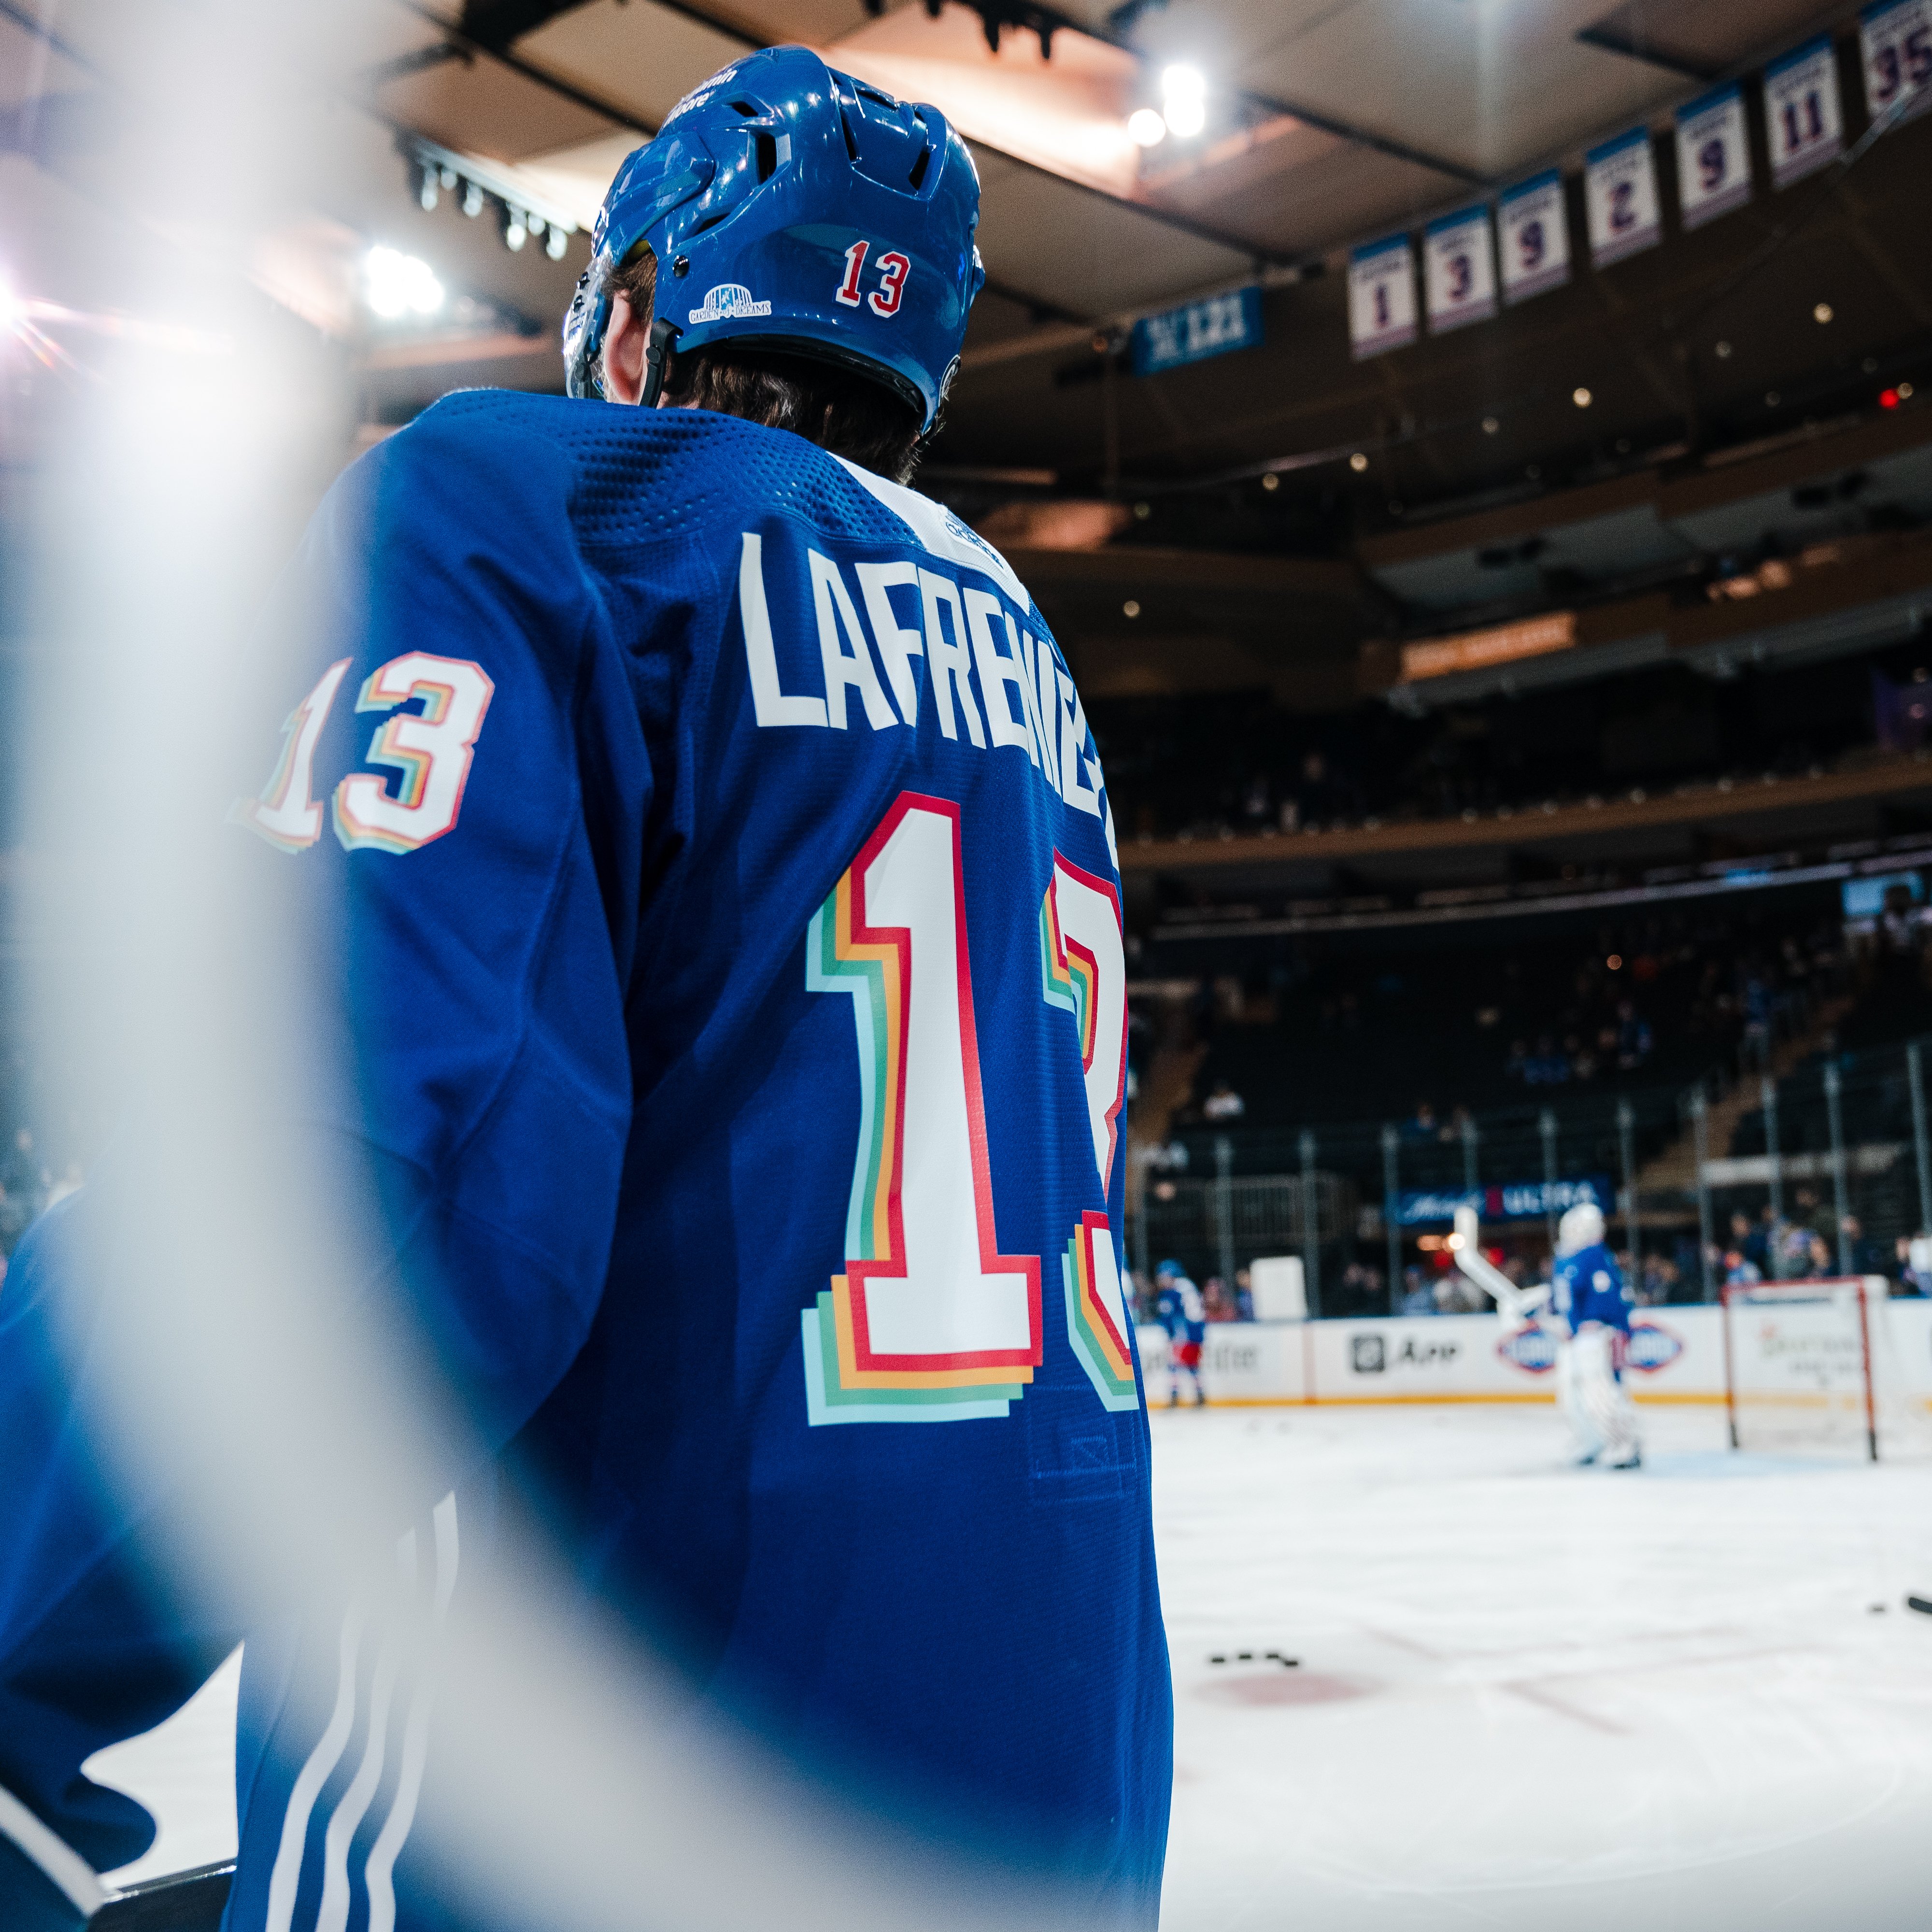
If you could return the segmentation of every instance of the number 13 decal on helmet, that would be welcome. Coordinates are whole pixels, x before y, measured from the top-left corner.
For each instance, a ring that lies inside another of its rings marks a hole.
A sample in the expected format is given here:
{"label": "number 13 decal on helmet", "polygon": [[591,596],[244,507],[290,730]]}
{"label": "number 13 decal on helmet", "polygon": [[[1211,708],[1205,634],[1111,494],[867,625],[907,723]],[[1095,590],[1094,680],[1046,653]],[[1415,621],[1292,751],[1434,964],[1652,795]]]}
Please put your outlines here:
{"label": "number 13 decal on helmet", "polygon": [[897,312],[911,265],[907,256],[895,250],[880,255],[877,262],[880,285],[867,297],[862,296],[861,277],[871,243],[863,239],[854,243],[845,253],[845,274],[835,295],[838,303],[856,308],[866,298],[874,312],[886,317]]}

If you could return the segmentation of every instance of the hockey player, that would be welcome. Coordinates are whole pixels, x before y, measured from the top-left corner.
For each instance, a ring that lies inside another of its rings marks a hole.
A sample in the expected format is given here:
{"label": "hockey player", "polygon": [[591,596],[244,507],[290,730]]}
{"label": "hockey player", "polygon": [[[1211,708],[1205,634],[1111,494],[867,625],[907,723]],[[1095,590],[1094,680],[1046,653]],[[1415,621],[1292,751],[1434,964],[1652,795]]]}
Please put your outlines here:
{"label": "hockey player", "polygon": [[1195,1406],[1204,1406],[1207,1402],[1199,1370],[1206,1324],[1203,1298],[1196,1284],[1183,1271],[1178,1261],[1166,1260],[1159,1264],[1155,1272],[1157,1316],[1168,1335],[1168,1406],[1179,1406],[1184,1378],[1193,1390]]}
{"label": "hockey player", "polygon": [[1558,1402],[1578,1444],[1579,1462],[1620,1469],[1640,1466],[1641,1450],[1636,1413],[1624,1382],[1630,1332],[1631,1296],[1606,1242],[1604,1218],[1600,1208],[1587,1202],[1568,1209],[1559,1223],[1551,1305],[1554,1318],[1564,1325],[1559,1336],[1556,1370]]}
{"label": "hockey player", "polygon": [[[313,1136],[317,1171],[347,1148],[372,1178],[388,1242],[367,1291],[439,1366],[487,1460],[434,1472],[454,1493],[410,1546],[439,1605],[488,1571],[481,1487],[518,1496],[548,1522],[586,1594],[668,1632],[705,1700],[816,1774],[877,1794],[939,1838],[999,1850],[1076,1919],[1126,1931],[1155,1925],[1169,1798],[1171,1700],[1153,1560],[1146,1415],[1120,1283],[1125,1002],[1118,864],[1104,775],[1065,660],[1006,560],[902,478],[941,409],[980,281],[974,164],[946,122],[788,47],[742,58],[686,98],[616,176],[564,333],[568,398],[476,392],[448,398],[351,467],[319,514],[273,610],[271,638],[300,650],[264,736],[294,706],[274,775],[224,833],[267,903],[307,935],[316,1035],[260,1076],[263,1130]],[[404,1692],[376,1689],[340,1604],[314,1603],[245,1654],[233,1928],[465,1925],[411,1823],[446,1788]],[[165,1513],[165,1472],[139,1504],[100,1501],[62,1465],[74,1419],[0,1362],[0,1424],[20,1397],[0,1526],[0,1693],[47,1655],[45,1633],[98,1616],[116,1669],[76,1685],[44,1669],[10,1703],[0,1755],[26,1808],[78,1843],[85,1750],[152,1720],[155,1683],[188,1682],[208,1652],[138,1608],[136,1522]],[[110,1174],[28,1238],[7,1292],[21,1312],[97,1287],[117,1185]],[[312,1064],[337,1074],[284,1116],[280,1096]],[[53,1499],[71,1488],[87,1506],[59,1528]]]}

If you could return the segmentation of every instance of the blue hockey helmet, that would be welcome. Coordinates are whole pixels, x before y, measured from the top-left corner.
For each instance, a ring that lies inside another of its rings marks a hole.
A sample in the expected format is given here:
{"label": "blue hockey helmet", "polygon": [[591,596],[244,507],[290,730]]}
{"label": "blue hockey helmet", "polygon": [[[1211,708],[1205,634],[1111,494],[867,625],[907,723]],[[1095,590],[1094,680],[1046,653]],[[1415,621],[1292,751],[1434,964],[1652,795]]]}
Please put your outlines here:
{"label": "blue hockey helmet", "polygon": [[724,68],[676,104],[656,138],[626,158],[609,190],[592,231],[592,256],[563,324],[563,352],[570,394],[594,395],[616,273],[640,242],[648,242],[658,262],[652,348],[690,350],[725,341],[791,352],[846,366],[888,386],[918,410],[922,431],[932,427],[957,361],[970,306],[985,278],[976,244],[980,183],[967,146],[935,107],[900,102],[881,90],[831,69],[809,49],[788,46],[756,52]]}

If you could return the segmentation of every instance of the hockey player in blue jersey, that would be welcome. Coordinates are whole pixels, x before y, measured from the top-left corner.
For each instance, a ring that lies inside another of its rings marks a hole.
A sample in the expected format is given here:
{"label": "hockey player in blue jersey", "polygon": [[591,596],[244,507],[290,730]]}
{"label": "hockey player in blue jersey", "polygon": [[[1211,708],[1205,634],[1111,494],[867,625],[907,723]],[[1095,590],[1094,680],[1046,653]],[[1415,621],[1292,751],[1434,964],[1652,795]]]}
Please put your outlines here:
{"label": "hockey player in blue jersey", "polygon": [[1577,1443],[1580,1462],[1622,1469],[1640,1466],[1641,1450],[1636,1413],[1624,1383],[1630,1336],[1632,1299],[1614,1256],[1606,1244],[1604,1216],[1598,1206],[1585,1202],[1567,1210],[1560,1222],[1550,1300],[1552,1316],[1561,1324],[1556,1369],[1558,1402]]}
{"label": "hockey player in blue jersey", "polygon": [[[1084,1923],[1154,1926],[1169,1800],[1171,1702],[1153,1559],[1145,1408],[1120,1270],[1126,1016],[1119,875],[1105,776],[1065,659],[1006,560],[902,478],[944,400],[982,274],[973,163],[944,119],[784,48],[739,60],[686,98],[615,178],[566,328],[566,398],[476,392],[448,398],[346,471],[315,520],[266,628],[287,649],[281,755],[224,831],[243,878],[310,940],[315,1034],[292,1058],[334,1070],[304,1110],[274,1111],[288,1067],[262,1070],[263,1131],[313,1136],[317,1168],[349,1148],[371,1177],[388,1244],[368,1292],[423,1340],[482,1451],[438,1469],[411,1552],[439,1611],[488,1564],[478,1489],[521,1498],[550,1525],[585,1593],[664,1632],[705,1700],[814,1773],[891,1799],[938,1838],[1000,1852]],[[135,1500],[75,1472],[86,1406],[25,1342],[1,1358],[0,1780],[44,1828],[98,1857],[128,1850],[77,1768],[90,1748],[145,1725],[231,1634],[155,1606],[142,1538],[168,1508],[165,1470]],[[246,1653],[231,1932],[466,1926],[411,1824],[440,1802],[435,1734],[357,1638],[357,1612],[321,1602]],[[84,1303],[113,1272],[112,1171],[22,1245],[0,1313],[32,1329],[50,1302]]]}
{"label": "hockey player in blue jersey", "polygon": [[1193,1390],[1194,1406],[1205,1406],[1206,1399],[1199,1372],[1205,1332],[1204,1306],[1200,1290],[1177,1261],[1168,1259],[1159,1264],[1154,1274],[1157,1290],[1156,1316],[1168,1334],[1168,1406],[1179,1406],[1184,1377]]}

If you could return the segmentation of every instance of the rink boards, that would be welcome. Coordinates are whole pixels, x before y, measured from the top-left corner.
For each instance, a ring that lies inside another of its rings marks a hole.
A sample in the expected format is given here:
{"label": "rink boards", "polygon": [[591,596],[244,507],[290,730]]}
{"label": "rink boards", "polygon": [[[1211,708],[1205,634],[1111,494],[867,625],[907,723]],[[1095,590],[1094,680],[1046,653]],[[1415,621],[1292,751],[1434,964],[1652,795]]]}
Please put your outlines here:
{"label": "rink boards", "polygon": [[[1223,1403],[1366,1404],[1440,1402],[1532,1402],[1553,1400],[1554,1344],[1538,1329],[1508,1327],[1493,1314],[1209,1325],[1202,1350],[1202,1378],[1210,1398]],[[1637,1402],[1722,1404],[1726,1395],[1721,1311],[1716,1306],[1690,1305],[1643,1311],[1634,1325],[1629,1382]],[[1932,1394],[1932,1300],[1912,1299],[1889,1304],[1894,1355],[1914,1392]],[[1142,1326],[1137,1333],[1144,1372],[1154,1401],[1164,1399],[1168,1340],[1161,1328]]]}

